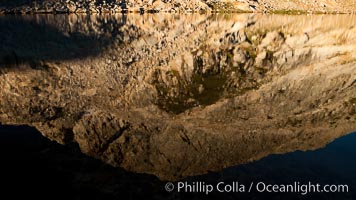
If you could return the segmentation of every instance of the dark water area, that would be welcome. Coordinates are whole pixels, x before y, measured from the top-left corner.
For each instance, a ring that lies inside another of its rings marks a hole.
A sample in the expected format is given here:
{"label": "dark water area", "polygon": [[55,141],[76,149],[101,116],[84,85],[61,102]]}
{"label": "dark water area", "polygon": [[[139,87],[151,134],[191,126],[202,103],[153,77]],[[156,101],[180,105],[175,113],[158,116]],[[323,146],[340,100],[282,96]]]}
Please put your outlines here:
{"label": "dark water area", "polygon": [[[22,63],[29,63],[33,66],[36,65],[36,60],[40,60],[42,59],[56,61],[79,59],[92,56],[97,56],[107,44],[107,40],[103,39],[99,41],[97,36],[90,33],[84,34],[79,32],[71,33],[60,31],[57,27],[49,25],[44,22],[47,18],[42,16],[36,16],[34,21],[32,17],[27,16],[23,17],[15,16],[2,16],[0,19],[0,25],[2,30],[0,34],[0,40],[2,44],[0,47],[0,52],[2,56],[0,60],[0,65],[13,66]],[[65,27],[60,20],[52,20],[53,23]],[[100,27],[103,25],[99,25],[99,29],[105,30],[105,27]],[[53,17],[57,19],[62,17]]]}
{"label": "dark water area", "polygon": [[269,199],[282,199],[286,198],[295,199],[355,199],[356,177],[355,171],[356,167],[356,154],[354,146],[356,142],[356,133],[352,133],[340,138],[329,144],[324,148],[312,151],[308,151],[304,152],[300,151],[279,155],[271,155],[256,162],[244,165],[227,168],[219,173],[212,174],[206,177],[194,177],[189,181],[205,180],[209,182],[223,181],[227,183],[231,183],[238,180],[238,182],[243,184],[248,185],[252,182],[256,183],[261,182],[272,185],[291,184],[295,182],[299,184],[306,184],[310,183],[315,184],[319,183],[320,185],[345,184],[349,185],[349,192],[345,193],[310,193],[306,195],[288,193],[280,196],[280,194],[252,193],[247,195],[248,199],[264,199],[269,196]]}
{"label": "dark water area", "polygon": [[[304,199],[323,199],[356,200],[356,131],[355,126],[356,100],[355,96],[356,30],[356,15],[257,15],[253,14],[201,15],[146,14],[142,15],[72,15],[6,15],[0,17],[0,124],[25,124],[21,126],[0,125],[0,199],[110,199]],[[256,187],[261,183],[273,186],[310,184],[345,186],[344,192],[259,192]],[[235,183],[245,187],[237,192],[218,192],[215,187],[222,182],[227,185]],[[203,188],[214,185],[216,190],[206,193]],[[189,189],[179,190],[182,183]]]}
{"label": "dark water area", "polygon": [[356,154],[354,146],[356,142],[356,133],[352,133],[336,140],[322,149],[304,152],[299,151],[282,155],[272,155],[252,163],[228,168],[219,172],[213,172],[205,175],[186,178],[182,181],[192,185],[197,182],[214,185],[220,182],[228,184],[236,182],[242,185],[248,185],[252,182],[263,182],[267,184],[290,184],[297,181],[301,184],[310,182],[314,184],[348,184],[349,192],[329,193],[312,193],[304,195],[297,193],[281,193],[237,192],[225,193],[213,192],[208,195],[201,192],[190,193],[173,191],[168,193],[164,187],[166,182],[159,181],[156,177],[150,175],[130,173],[120,168],[114,168],[99,161],[84,155],[75,144],[63,146],[44,138],[36,129],[25,126],[0,126],[0,149],[1,165],[0,169],[1,183],[0,195],[3,199],[7,195],[13,199],[24,197],[28,198],[43,199],[137,199],[148,197],[155,199],[214,199],[218,198],[233,199],[355,199],[356,177]]}
{"label": "dark water area", "polygon": [[25,126],[0,126],[0,156],[1,160],[0,175],[1,179],[0,198],[4,200],[6,196],[11,199],[27,198],[42,199],[118,199],[119,196],[127,196],[132,199],[144,198],[144,195],[157,192],[153,186],[159,185],[158,181],[155,177],[148,175],[142,175],[142,176],[111,167],[99,161],[84,155],[75,144],[63,146],[51,141],[44,137],[34,128]]}

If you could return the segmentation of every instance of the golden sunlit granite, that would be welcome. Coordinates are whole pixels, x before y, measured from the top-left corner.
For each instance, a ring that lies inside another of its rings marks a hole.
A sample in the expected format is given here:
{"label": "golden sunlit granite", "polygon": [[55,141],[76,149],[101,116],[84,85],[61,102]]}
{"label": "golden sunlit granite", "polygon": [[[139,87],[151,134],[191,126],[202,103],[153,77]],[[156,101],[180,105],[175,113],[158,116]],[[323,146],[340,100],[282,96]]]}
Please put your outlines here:
{"label": "golden sunlit granite", "polygon": [[[90,16],[72,15],[12,17],[1,18],[1,28],[12,33],[0,32],[0,39],[5,42],[0,49],[0,123],[5,124],[24,124],[36,127],[43,135],[62,144],[77,142],[84,153],[130,171],[153,174],[164,180],[175,180],[257,160],[268,155],[320,148],[337,138],[355,130],[356,22],[355,16],[342,15],[337,16],[223,15],[164,15],[132,15]],[[13,20],[22,27],[13,27]]]}
{"label": "golden sunlit granite", "polygon": [[306,13],[355,13],[356,5],[353,0],[124,0],[126,1],[118,0],[87,0],[83,1],[77,0],[39,0],[35,1],[23,0],[3,0],[0,4],[0,14],[11,14],[56,13],[109,13],[136,12],[140,13],[147,12],[154,13],[158,12],[181,13],[187,13],[196,12],[205,13],[218,12],[222,13],[241,12],[264,12],[297,14]]}

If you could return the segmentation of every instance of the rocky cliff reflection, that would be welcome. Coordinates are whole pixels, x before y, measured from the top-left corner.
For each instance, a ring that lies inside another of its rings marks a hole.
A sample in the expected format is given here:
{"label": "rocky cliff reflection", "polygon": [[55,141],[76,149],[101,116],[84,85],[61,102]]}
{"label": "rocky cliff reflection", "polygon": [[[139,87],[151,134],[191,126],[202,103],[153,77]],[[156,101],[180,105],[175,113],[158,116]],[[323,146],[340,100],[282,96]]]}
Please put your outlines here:
{"label": "rocky cliff reflection", "polygon": [[1,16],[0,23],[2,30],[0,37],[2,44],[0,47],[1,56],[0,65],[6,67],[32,62],[32,65],[36,65],[34,62],[42,60],[51,61],[77,60],[89,57],[100,56],[101,52],[111,45],[122,43],[123,37],[123,33],[121,28],[125,23],[125,17],[115,18],[109,18],[90,16],[62,15],[40,15],[36,16]]}
{"label": "rocky cliff reflection", "polygon": [[[102,160],[114,166],[119,166],[131,171],[154,174],[162,179],[174,180],[256,160],[271,154],[319,148],[347,133],[355,131],[356,17],[351,15],[335,16],[221,15],[162,15],[94,16],[60,15],[15,17],[3,17],[0,25],[8,30],[17,32],[14,39],[4,32],[0,34],[1,43],[0,106],[0,123],[5,124],[25,124],[36,127],[43,135],[60,143],[77,142],[84,153]],[[14,26],[15,22],[24,26]],[[26,39],[21,38],[26,32]]]}

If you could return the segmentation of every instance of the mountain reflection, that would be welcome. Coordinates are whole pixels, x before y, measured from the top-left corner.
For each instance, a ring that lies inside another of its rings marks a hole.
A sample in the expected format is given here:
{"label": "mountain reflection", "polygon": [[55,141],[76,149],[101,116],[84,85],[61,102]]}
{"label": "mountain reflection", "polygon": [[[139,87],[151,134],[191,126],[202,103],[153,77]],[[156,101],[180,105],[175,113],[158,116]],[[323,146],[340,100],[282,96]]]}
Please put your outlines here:
{"label": "mountain reflection", "polygon": [[118,43],[122,42],[124,32],[120,32],[120,27],[125,24],[125,17],[116,18],[108,17],[88,16],[66,15],[36,15],[34,16],[2,16],[0,19],[0,26],[2,30],[0,34],[0,39],[3,43],[0,47],[0,52],[2,57],[0,65],[4,67],[19,65],[26,63],[30,63],[34,66],[40,60],[58,62],[66,60],[78,60],[90,57],[95,57],[100,56],[100,53],[114,42]]}
{"label": "mountain reflection", "polygon": [[1,39],[0,54],[0,123],[5,124],[24,124],[36,127],[44,136],[63,144],[75,142],[85,154],[100,159],[109,164],[122,167],[130,171],[153,174],[164,180],[175,180],[257,160],[271,154],[279,154],[300,150],[310,150],[320,148],[341,136],[355,130],[355,122],[356,20],[354,15],[326,16],[233,15],[176,15],[161,14],[157,15],[58,15],[0,16]]}

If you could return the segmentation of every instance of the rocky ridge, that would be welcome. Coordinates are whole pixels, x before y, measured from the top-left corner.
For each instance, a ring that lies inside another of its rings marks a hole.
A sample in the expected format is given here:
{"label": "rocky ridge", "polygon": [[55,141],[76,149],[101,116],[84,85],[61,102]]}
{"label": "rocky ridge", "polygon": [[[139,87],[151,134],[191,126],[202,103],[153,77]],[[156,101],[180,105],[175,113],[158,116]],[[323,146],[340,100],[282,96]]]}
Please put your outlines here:
{"label": "rocky ridge", "polygon": [[356,9],[355,1],[349,0],[336,0],[338,1],[324,0],[315,1],[309,0],[277,0],[203,0],[146,0],[142,1],[134,0],[64,0],[57,1],[51,0],[37,0],[33,1],[25,0],[19,0],[11,1],[3,0],[0,5],[0,14],[20,14],[43,13],[101,13],[144,12],[203,12],[263,12],[286,13],[334,13],[354,13]]}
{"label": "rocky ridge", "polygon": [[[339,137],[355,130],[355,67],[356,55],[355,20],[353,16],[289,16],[285,17],[254,15],[168,15],[65,16],[61,15],[42,18],[5,18],[11,22],[1,22],[2,30],[9,30],[14,34],[0,33],[1,41],[13,41],[1,47],[0,102],[0,123],[5,124],[24,124],[36,127],[44,136],[63,144],[76,142],[84,153],[130,171],[153,174],[164,180],[174,180],[256,160],[271,154],[319,148]],[[27,35],[26,44],[16,45],[20,40],[12,38],[31,28],[36,30]],[[16,24],[23,23],[22,29],[13,28],[11,20],[16,20]],[[47,40],[36,47],[37,37]],[[96,50],[87,49],[93,44],[102,46]],[[43,31],[43,26],[56,28],[51,31]],[[55,54],[47,52],[62,52],[63,55]]]}

